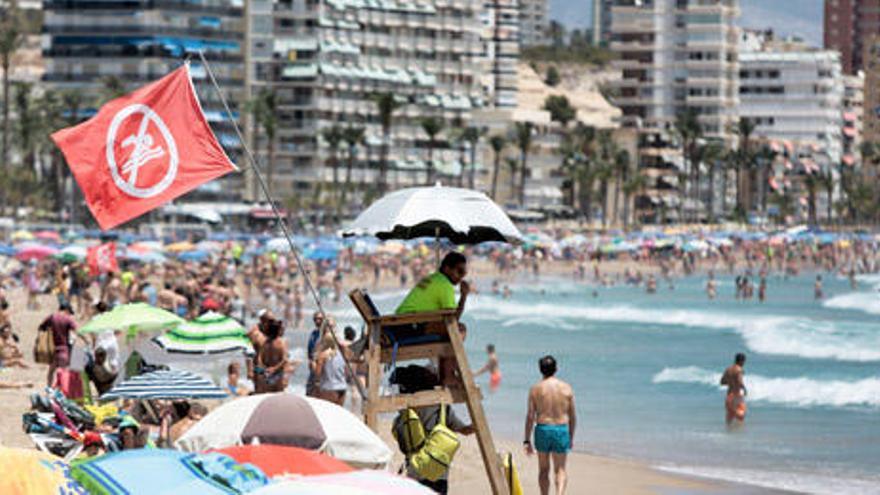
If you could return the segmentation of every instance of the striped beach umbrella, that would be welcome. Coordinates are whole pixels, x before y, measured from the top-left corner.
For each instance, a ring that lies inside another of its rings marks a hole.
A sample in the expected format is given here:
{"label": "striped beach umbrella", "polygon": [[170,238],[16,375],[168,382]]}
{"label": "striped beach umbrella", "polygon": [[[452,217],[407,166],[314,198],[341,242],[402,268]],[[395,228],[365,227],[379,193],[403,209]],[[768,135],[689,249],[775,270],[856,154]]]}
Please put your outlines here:
{"label": "striped beach umbrella", "polygon": [[208,312],[193,320],[182,324],[162,335],[153,339],[155,343],[167,353],[172,354],[201,355],[209,355],[231,353],[238,353],[253,354],[253,349],[244,328],[237,320],[215,312]]}
{"label": "striped beach umbrella", "polygon": [[159,370],[130,378],[114,387],[99,398],[103,401],[107,401],[119,399],[136,399],[140,400],[163,399],[221,399],[227,396],[226,392],[207,379],[193,373],[181,370]]}
{"label": "striped beach umbrella", "polygon": [[183,450],[195,452],[241,445],[268,444],[298,447],[325,453],[352,466],[362,468],[385,468],[392,458],[392,452],[386,444],[356,416],[347,410],[328,401],[286,393],[273,393],[242,397],[220,405],[188,430],[176,443],[176,447]]}

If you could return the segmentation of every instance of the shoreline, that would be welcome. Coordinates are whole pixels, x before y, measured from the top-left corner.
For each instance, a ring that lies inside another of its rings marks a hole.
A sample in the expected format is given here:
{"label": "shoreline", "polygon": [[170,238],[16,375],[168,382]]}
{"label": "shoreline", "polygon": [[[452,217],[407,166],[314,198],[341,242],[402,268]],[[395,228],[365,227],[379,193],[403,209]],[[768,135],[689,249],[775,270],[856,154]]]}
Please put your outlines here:
{"label": "shoreline", "polygon": [[[762,494],[791,493],[751,485],[734,483],[712,478],[663,471],[646,460],[616,457],[577,451],[569,455],[568,464],[569,480],[568,493],[612,493],[625,495],[648,494],[702,494],[706,493],[737,494]],[[20,416],[29,409],[29,395],[43,388],[47,366],[30,363],[30,369],[0,369],[0,381],[32,382],[35,387],[19,389],[0,389],[0,413],[4,419],[0,427],[0,445],[30,449],[34,447],[21,427]],[[451,473],[451,493],[487,493],[489,489],[475,437],[464,437]],[[40,296],[41,309],[36,311],[25,308],[23,289],[10,291],[10,302],[14,308],[22,308],[10,314],[14,330],[20,335],[22,349],[29,362],[38,323],[55,305],[54,297],[48,295]],[[511,452],[525,493],[537,493],[537,457],[526,457],[518,441],[493,434],[497,450]],[[471,277],[485,282],[496,277],[494,269],[488,262],[476,262]],[[373,290],[376,294],[402,290],[395,279],[385,276]],[[379,433],[396,453],[391,468],[396,469],[402,460],[387,426],[383,426]],[[551,280],[561,278],[571,274],[563,265],[554,270],[546,270],[541,277]],[[367,277],[352,278],[347,285],[347,289],[361,285],[368,281]],[[510,283],[520,283],[528,279],[526,275],[509,278]],[[617,262],[615,268],[621,271],[629,262]],[[345,308],[349,303],[344,299],[339,307]],[[603,271],[611,271],[609,266],[603,264]]]}

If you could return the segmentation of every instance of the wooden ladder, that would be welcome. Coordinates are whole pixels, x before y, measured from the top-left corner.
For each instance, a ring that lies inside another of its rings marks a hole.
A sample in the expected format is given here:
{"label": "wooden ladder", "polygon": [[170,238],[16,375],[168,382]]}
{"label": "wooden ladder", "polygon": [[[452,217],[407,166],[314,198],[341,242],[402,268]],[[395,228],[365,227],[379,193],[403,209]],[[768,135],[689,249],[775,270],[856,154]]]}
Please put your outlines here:
{"label": "wooden ladder", "polygon": [[[402,409],[466,402],[475,432],[493,495],[508,495],[509,491],[502,466],[499,460],[481,401],[482,397],[479,389],[476,385],[467,358],[455,310],[448,310],[398,315],[380,315],[363,291],[356,289],[349,294],[350,299],[367,324],[367,345],[365,353],[368,366],[367,383],[367,399],[364,404],[365,423],[374,431],[378,431],[378,414],[388,412],[396,412]],[[452,388],[441,386],[434,389],[408,394],[380,395],[380,385],[382,381],[382,366],[389,363],[438,358],[453,358],[462,380],[463,388]],[[438,330],[441,335],[448,335],[448,341],[401,346],[394,352],[389,346],[382,347],[382,328],[414,324],[425,325]]]}

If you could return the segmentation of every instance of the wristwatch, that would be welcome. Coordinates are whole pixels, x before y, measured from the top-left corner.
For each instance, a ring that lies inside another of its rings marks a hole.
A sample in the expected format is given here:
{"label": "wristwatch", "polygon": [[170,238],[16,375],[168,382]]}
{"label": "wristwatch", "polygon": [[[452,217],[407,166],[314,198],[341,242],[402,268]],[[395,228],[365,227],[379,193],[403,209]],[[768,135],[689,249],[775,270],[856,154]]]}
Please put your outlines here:
{"label": "wristwatch", "polygon": [[530,445],[531,443],[532,442],[528,439],[527,439],[523,441],[523,445]]}

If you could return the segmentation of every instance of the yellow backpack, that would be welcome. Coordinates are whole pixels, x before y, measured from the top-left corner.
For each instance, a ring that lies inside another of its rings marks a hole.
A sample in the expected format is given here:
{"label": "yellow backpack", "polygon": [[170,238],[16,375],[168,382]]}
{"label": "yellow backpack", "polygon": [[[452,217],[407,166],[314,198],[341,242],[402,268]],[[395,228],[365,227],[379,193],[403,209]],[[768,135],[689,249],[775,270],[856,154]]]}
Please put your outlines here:
{"label": "yellow backpack", "polygon": [[437,481],[447,472],[460,445],[457,434],[446,426],[446,406],[441,403],[439,421],[426,438],[423,447],[409,457],[409,464],[417,475],[422,479],[430,481]]}
{"label": "yellow backpack", "polygon": [[392,425],[392,434],[398,444],[399,449],[405,456],[409,456],[421,449],[424,445],[426,436],[424,427],[419,416],[415,410],[411,408],[407,408],[399,413]]}

